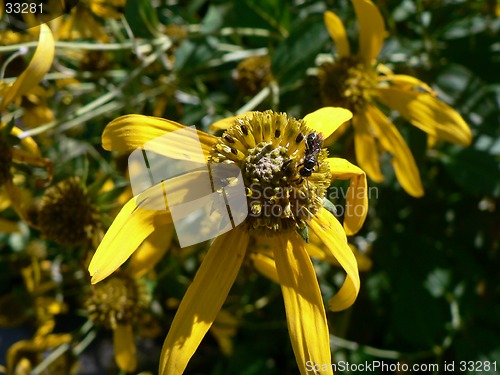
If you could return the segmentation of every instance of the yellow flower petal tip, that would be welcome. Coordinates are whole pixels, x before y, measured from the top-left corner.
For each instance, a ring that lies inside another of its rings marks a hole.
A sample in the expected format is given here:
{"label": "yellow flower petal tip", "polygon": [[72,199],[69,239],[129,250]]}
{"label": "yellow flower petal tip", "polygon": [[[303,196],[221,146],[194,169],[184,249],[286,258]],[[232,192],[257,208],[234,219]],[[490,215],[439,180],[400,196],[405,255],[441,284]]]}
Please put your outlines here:
{"label": "yellow flower petal tip", "polygon": [[324,21],[329,33],[337,48],[337,52],[339,57],[345,57],[350,55],[350,47],[346,31],[342,22],[338,16],[334,13],[330,11],[326,11],[324,14]]}
{"label": "yellow flower petal tip", "polygon": [[343,124],[348,121],[352,119],[353,115],[351,111],[347,109],[339,107],[324,107],[305,116],[304,120],[307,126],[311,128],[317,132],[321,132],[324,138],[328,137],[332,134]]}

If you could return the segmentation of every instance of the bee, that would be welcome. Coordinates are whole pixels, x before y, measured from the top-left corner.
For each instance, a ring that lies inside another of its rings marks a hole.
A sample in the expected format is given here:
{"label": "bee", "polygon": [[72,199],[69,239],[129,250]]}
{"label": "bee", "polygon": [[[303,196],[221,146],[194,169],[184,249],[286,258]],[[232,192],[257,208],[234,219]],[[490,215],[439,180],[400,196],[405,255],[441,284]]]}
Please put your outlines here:
{"label": "bee", "polygon": [[306,139],[306,145],[305,149],[304,160],[302,164],[302,168],[300,169],[299,173],[301,177],[310,177],[312,174],[315,166],[318,165],[318,155],[321,150],[323,138],[321,133],[310,133]]}
{"label": "bee", "polygon": [[[297,183],[301,184],[304,178],[306,179],[307,187],[309,192],[309,186],[308,179],[312,174],[316,166],[319,165],[318,160],[318,155],[321,150],[323,141],[323,137],[321,133],[310,133],[305,140],[305,146],[304,157],[303,162],[298,166],[301,167],[298,174],[300,175],[299,179],[294,181],[300,181]],[[301,134],[300,141],[304,138]]]}

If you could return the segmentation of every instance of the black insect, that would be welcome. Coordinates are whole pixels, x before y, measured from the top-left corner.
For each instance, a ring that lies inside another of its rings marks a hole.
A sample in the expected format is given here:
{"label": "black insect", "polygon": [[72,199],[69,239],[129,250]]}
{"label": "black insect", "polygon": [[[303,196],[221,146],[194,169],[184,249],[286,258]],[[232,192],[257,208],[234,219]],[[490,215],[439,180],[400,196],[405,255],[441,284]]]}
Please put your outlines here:
{"label": "black insect", "polygon": [[318,165],[318,155],[321,150],[323,139],[321,133],[310,133],[306,139],[306,145],[303,164],[302,162],[302,167],[299,172],[300,176],[305,177],[309,177],[311,176],[316,165]]}
{"label": "black insect", "polygon": [[300,178],[299,179],[299,184],[302,183],[303,179],[306,178],[308,192],[309,190],[309,186],[308,179],[312,174],[316,165],[319,165],[318,160],[318,155],[322,148],[323,138],[321,133],[310,133],[307,137],[305,146],[304,157],[303,162],[299,165],[303,167],[299,171]]}

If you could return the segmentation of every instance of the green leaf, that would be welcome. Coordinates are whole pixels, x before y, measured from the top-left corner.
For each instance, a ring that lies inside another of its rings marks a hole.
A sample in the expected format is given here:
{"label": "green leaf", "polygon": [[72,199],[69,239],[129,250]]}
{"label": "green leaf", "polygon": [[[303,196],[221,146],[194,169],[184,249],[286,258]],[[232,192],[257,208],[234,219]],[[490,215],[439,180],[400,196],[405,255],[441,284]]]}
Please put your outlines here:
{"label": "green leaf", "polygon": [[494,156],[486,152],[476,150],[472,148],[467,148],[459,151],[450,158],[445,156],[441,158],[446,170],[455,181],[459,185],[466,191],[473,194],[484,194],[493,196],[498,187],[499,165]]}
{"label": "green leaf", "polygon": [[281,89],[298,84],[305,76],[308,68],[314,66],[314,61],[316,56],[323,48],[329,39],[326,28],[320,18],[312,18],[305,22],[300,24],[291,32],[289,37],[279,44],[273,56],[272,63],[272,71],[275,76],[281,85]]}
{"label": "green leaf", "polygon": [[154,36],[158,27],[158,16],[156,11],[152,4],[149,0],[127,0],[125,8],[125,17],[135,37],[139,37],[148,38]]}
{"label": "green leaf", "polygon": [[251,8],[273,28],[277,30],[282,35],[287,35],[287,31],[290,25],[291,15],[289,7],[289,2],[281,0],[247,0],[246,3]]}

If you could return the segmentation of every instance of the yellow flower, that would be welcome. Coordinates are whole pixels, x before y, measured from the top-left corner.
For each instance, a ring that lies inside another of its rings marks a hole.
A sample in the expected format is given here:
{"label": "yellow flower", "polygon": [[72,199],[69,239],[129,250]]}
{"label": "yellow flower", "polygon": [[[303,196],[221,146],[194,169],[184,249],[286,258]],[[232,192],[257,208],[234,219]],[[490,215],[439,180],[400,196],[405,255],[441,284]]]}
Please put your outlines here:
{"label": "yellow flower", "polygon": [[[336,258],[347,274],[344,284],[330,303],[334,310],[341,310],[350,306],[356,299],[360,284],[356,260],[347,243],[346,234],[356,233],[363,224],[367,212],[366,177],[362,170],[343,159],[327,157],[327,151],[318,144],[310,175],[305,171],[306,142],[331,135],[339,126],[352,117],[351,111],[327,106],[299,120],[269,111],[251,113],[222,121],[216,126],[227,129],[220,138],[201,132],[197,133],[205,159],[210,163],[238,166],[246,189],[246,203],[249,214],[243,222],[214,240],[181,303],[165,341],[160,361],[160,374],[181,374],[214,321],[224,302],[246,256],[250,240],[268,237],[271,242],[275,266],[284,299],[290,337],[300,372],[305,375],[307,361],[318,363],[330,363],[331,359],[328,329],[324,305],[314,269],[307,251],[303,233],[309,229],[321,239],[329,256]],[[204,183],[208,173],[208,167],[206,172],[197,170],[173,178],[153,186],[129,201],[120,212],[104,237],[89,266],[93,284],[107,277],[129,258],[143,241],[167,223],[172,222],[167,203],[177,194],[184,196],[193,185]],[[166,134],[186,127],[172,121],[139,115],[127,115],[109,123],[103,134],[103,147],[108,150],[123,152],[132,151]],[[354,208],[344,215],[344,228],[334,215],[323,207],[325,193],[333,178],[351,180],[346,203]],[[198,156],[189,145],[189,139],[181,138],[169,147],[156,147],[155,152],[181,160],[191,160]],[[168,207],[166,211],[147,209],[154,201]],[[171,193],[166,202],[163,190],[166,185]]]}
{"label": "yellow flower", "polygon": [[47,189],[41,199],[37,212],[36,225],[44,238],[51,240],[64,246],[75,246],[87,243],[93,238],[98,231],[100,219],[98,209],[94,203],[91,195],[78,177],[71,177],[61,181],[55,185]]}
{"label": "yellow flower", "polygon": [[116,273],[102,283],[92,286],[91,291],[85,302],[85,306],[89,314],[89,318],[98,325],[112,330],[113,334],[113,343],[115,360],[119,368],[124,371],[130,372],[134,371],[137,366],[136,348],[134,339],[133,324],[137,323],[150,302],[150,297],[146,289],[146,285],[142,279],[137,278],[125,271],[121,271]]}
{"label": "yellow flower", "polygon": [[109,36],[106,32],[102,19],[118,19],[123,16],[125,8],[126,0],[114,0],[110,1],[98,0],[78,1],[70,12],[51,21],[51,25],[57,38],[61,40],[72,39],[94,39],[104,43],[110,40]]}
{"label": "yellow flower", "polygon": [[[61,345],[70,343],[72,339],[71,334],[61,333],[53,333],[56,323],[55,315],[67,313],[67,305],[54,295],[60,285],[53,278],[54,263],[50,261],[42,260],[32,254],[30,266],[24,267],[21,271],[26,289],[32,299],[32,305],[28,308],[19,303],[19,296],[14,293],[9,294],[13,297],[5,299],[6,303],[10,299],[10,305],[2,305],[2,315],[13,316],[15,311],[8,313],[9,309],[18,309],[16,319],[22,318],[17,322],[21,324],[25,318],[36,323],[36,330],[32,338],[18,341],[7,350],[7,374],[16,374],[23,366],[35,367],[52,351]],[[63,356],[49,366],[48,372],[55,371],[57,366],[65,366],[63,372],[70,374],[71,361],[67,362],[68,357]],[[13,323],[5,321],[5,317],[0,316],[0,325],[2,322]]]}
{"label": "yellow flower", "polygon": [[[20,217],[29,222],[26,211],[26,202],[22,199],[21,194],[16,186],[13,182],[11,169],[13,163],[25,163],[46,168],[51,179],[51,164],[50,160],[43,158],[36,142],[30,137],[20,137],[22,130],[14,125],[5,123],[0,121],[0,187],[4,186],[13,207],[16,210]],[[0,114],[4,111],[9,104],[24,95],[28,94],[37,87],[39,83],[50,68],[54,57],[55,47],[53,36],[48,26],[43,23],[39,28],[40,31],[39,42],[35,52],[28,66],[13,84],[8,85],[0,81]]]}
{"label": "yellow flower", "polygon": [[415,197],[421,197],[424,193],[418,169],[410,150],[397,128],[377,106],[378,102],[397,111],[412,124],[427,133],[431,140],[438,139],[466,146],[470,144],[472,136],[469,128],[461,116],[449,106],[438,99],[430,87],[423,82],[411,76],[392,73],[386,66],[377,63],[376,59],[382,47],[386,32],[383,19],[377,7],[369,0],[352,0],[359,24],[359,54],[352,54],[343,24],[337,15],[329,11],[324,13],[324,20],[331,37],[336,44],[338,57],[335,62],[326,62],[319,67],[318,75],[324,105],[339,105],[350,109],[354,113],[353,122],[356,159],[360,166],[374,181],[379,182],[384,178],[380,170],[379,155],[382,151],[386,151],[392,155],[392,161],[398,181],[407,193]]}

